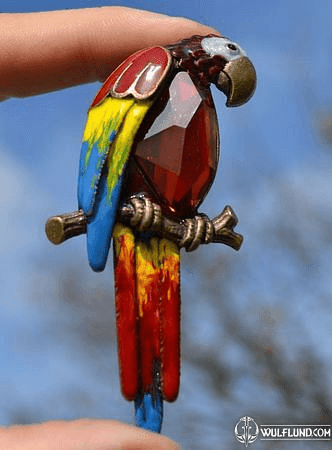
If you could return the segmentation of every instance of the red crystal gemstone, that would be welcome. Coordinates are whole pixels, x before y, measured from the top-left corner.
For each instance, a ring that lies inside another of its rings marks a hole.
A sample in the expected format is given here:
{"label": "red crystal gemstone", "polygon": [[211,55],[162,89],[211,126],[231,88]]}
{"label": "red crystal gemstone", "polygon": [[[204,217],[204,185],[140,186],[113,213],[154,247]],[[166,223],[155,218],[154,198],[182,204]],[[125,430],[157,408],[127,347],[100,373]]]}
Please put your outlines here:
{"label": "red crystal gemstone", "polygon": [[134,158],[148,184],[161,203],[165,212],[180,217],[185,217],[193,215],[207,193],[214,179],[217,167],[219,154],[219,139],[217,117],[210,90],[204,90],[198,89],[186,72],[180,72],[174,78],[169,88],[169,97],[165,107],[162,112],[155,120],[142,141],[137,144],[134,154]]}

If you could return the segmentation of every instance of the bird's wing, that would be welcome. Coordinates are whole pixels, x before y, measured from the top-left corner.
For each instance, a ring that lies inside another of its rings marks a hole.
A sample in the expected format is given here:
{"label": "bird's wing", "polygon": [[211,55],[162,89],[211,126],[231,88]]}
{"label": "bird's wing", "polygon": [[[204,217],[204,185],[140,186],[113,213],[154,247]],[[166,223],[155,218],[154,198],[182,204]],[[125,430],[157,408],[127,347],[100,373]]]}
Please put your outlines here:
{"label": "bird's wing", "polygon": [[125,168],[136,133],[153,101],[151,100],[137,100],[133,98],[126,98],[120,99],[107,96],[101,104],[92,108],[89,112],[83,140],[79,172],[78,193],[79,208],[83,210],[88,219],[87,234],[88,256],[90,265],[94,271],[104,270],[109,250],[113,227],[116,216]]}
{"label": "bird's wing", "polygon": [[80,161],[78,185],[78,206],[86,215],[88,220],[87,229],[87,239],[89,263],[93,270],[99,271],[104,269],[109,251],[110,243],[118,206],[125,169],[136,134],[147,112],[156,98],[164,81],[172,66],[172,58],[169,52],[162,47],[155,47],[138,52],[126,59],[107,79],[96,96],[90,108],[84,134]]}

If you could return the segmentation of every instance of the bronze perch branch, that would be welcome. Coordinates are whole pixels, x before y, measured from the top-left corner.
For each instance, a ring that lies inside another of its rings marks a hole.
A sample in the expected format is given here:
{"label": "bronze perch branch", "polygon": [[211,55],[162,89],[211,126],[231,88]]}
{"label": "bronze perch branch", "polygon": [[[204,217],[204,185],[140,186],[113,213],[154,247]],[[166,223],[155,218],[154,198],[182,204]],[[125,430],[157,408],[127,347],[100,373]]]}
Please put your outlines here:
{"label": "bronze perch branch", "polygon": [[[211,220],[204,214],[198,214],[194,217],[178,221],[169,218],[162,214],[160,206],[141,195],[137,195],[132,197],[126,202],[121,205],[118,212],[118,221],[126,225],[130,225],[140,231],[150,231],[156,235],[168,238],[176,242],[180,247],[184,247],[188,251],[193,251],[201,244],[207,244],[212,242],[225,244],[236,250],[239,250],[243,241],[243,236],[233,231],[238,221],[237,217],[232,208],[227,205],[220,214]],[[88,220],[82,210],[50,217],[47,222],[45,229],[48,239],[54,244],[59,244],[72,237],[86,233],[87,222]]]}

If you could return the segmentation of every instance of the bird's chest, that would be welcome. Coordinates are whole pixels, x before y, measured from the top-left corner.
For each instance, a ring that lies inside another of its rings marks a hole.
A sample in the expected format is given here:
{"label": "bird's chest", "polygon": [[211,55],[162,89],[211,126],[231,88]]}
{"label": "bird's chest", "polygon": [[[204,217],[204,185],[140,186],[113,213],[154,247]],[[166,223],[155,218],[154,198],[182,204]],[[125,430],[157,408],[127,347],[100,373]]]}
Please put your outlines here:
{"label": "bird's chest", "polygon": [[155,201],[160,202],[165,214],[174,215],[181,218],[193,215],[207,193],[215,177],[219,156],[219,136],[216,112],[210,91],[198,89],[186,72],[180,72],[175,76],[168,89],[167,101],[163,110],[155,119],[142,140],[135,145],[131,161],[130,176],[126,185],[126,195],[144,191]]}

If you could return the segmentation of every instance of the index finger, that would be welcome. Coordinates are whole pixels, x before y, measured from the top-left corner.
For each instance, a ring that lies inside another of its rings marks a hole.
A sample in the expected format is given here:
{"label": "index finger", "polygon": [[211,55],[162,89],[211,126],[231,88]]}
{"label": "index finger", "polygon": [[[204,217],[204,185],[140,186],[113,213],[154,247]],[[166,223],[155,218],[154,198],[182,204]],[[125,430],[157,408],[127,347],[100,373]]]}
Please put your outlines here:
{"label": "index finger", "polygon": [[134,9],[119,7],[103,7],[97,8],[22,14],[0,14],[1,29],[0,46],[0,98],[29,96],[98,80],[104,80],[115,67],[128,55],[149,46],[166,44],[194,34],[209,34],[215,30],[187,19],[171,17]]}

